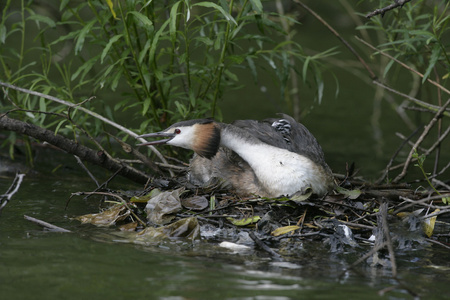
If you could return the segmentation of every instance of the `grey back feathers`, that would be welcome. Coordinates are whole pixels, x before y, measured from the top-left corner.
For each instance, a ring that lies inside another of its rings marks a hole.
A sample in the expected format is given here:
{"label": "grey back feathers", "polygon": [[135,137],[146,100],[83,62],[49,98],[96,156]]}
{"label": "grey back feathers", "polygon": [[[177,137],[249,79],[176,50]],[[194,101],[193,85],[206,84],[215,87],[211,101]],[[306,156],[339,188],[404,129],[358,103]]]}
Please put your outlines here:
{"label": "grey back feathers", "polygon": [[282,114],[282,119],[276,118],[270,118],[262,121],[252,120],[239,120],[234,122],[233,125],[243,129],[264,143],[300,154],[310,159],[314,162],[323,166],[325,164],[324,159],[324,155],[321,147],[315,138],[306,127],[288,115]]}

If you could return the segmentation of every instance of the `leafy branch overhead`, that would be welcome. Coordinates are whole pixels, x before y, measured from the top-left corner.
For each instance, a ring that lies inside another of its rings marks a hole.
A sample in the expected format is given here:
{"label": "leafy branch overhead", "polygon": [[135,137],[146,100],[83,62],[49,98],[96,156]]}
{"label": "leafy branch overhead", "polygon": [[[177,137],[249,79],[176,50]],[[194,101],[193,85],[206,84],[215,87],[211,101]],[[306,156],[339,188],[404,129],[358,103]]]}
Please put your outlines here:
{"label": "leafy branch overhead", "polygon": [[[278,84],[280,99],[289,98],[291,93],[299,93],[290,88],[289,76],[301,73],[303,84],[316,85],[318,100],[324,95],[320,60],[333,54],[332,50],[307,56],[300,44],[289,38],[284,44],[276,41],[287,36],[293,36],[288,27],[298,23],[295,19],[288,16],[265,12],[260,0],[223,2],[159,1],[105,1],[93,0],[79,2],[60,1],[58,9],[47,7],[51,14],[39,14],[33,1],[14,3],[9,0],[3,9],[3,17],[0,23],[0,77],[1,81],[56,97],[71,103],[77,103],[92,95],[97,95],[96,101],[87,102],[82,106],[111,120],[127,115],[128,120],[142,120],[133,131],[140,132],[159,129],[181,119],[211,116],[221,119],[219,104],[227,90],[242,89],[241,76],[251,75],[256,82],[261,71],[269,72]],[[52,128],[64,135],[83,134],[66,120],[59,120],[47,114],[66,110],[67,106],[50,102],[44,98],[11,92],[8,96],[10,101],[2,100],[2,112],[14,108],[28,112],[16,111],[13,116],[45,128]],[[105,129],[102,121],[75,110],[71,117],[76,124],[83,124],[84,130],[92,136],[98,136]],[[26,39],[28,32],[38,27],[37,39],[31,41]],[[21,41],[19,47],[12,46],[11,40]],[[118,132],[119,138],[127,138],[127,132]]]}

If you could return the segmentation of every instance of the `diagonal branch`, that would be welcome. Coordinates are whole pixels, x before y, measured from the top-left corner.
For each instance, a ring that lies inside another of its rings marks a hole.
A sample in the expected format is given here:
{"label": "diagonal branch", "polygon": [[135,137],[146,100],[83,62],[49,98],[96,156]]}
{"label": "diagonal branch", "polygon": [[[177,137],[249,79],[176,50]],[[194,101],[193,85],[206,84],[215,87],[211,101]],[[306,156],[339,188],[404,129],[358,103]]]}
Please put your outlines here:
{"label": "diagonal branch", "polygon": [[396,8],[398,7],[402,8],[401,7],[408,2],[412,1],[410,0],[394,0],[394,3],[387,6],[383,8],[374,10],[374,11],[370,13],[365,16],[366,18],[370,18],[376,15],[380,15],[379,14],[383,17],[386,12]]}
{"label": "diagonal branch", "polygon": [[[68,106],[70,108],[76,108],[81,111],[94,117],[122,131],[135,138],[139,136],[137,134],[121,125],[114,122],[98,114],[83,107],[78,104],[74,104],[64,100],[48,95],[30,90],[22,88],[0,81],[0,85],[9,88],[25,93],[36,96],[44,98],[55,102],[61,104]],[[150,145],[149,147],[158,157],[163,163],[167,164],[166,160],[163,156],[155,147]],[[138,138],[138,140],[144,143],[147,141],[142,138]],[[170,174],[173,176],[173,173]]]}
{"label": "diagonal branch", "polygon": [[402,171],[393,181],[394,183],[399,181],[400,180],[405,176],[410,163],[411,162],[413,153],[426,137],[433,126],[438,120],[444,112],[446,108],[450,105],[450,99],[448,99],[448,100],[435,115],[433,118],[424,129],[423,133],[422,134],[411,149],[404,166]]}
{"label": "diagonal branch", "polygon": [[[404,63],[400,61],[394,57],[379,49],[378,49],[369,43],[360,38],[356,36],[357,41],[358,40],[373,50],[376,51],[382,55],[385,56],[399,64],[406,69],[416,74],[422,78],[424,77],[424,75],[416,70],[410,67]],[[441,90],[450,95],[450,90],[449,90],[435,81],[430,79],[431,78],[427,78],[426,80],[437,87]]]}
{"label": "diagonal branch", "polygon": [[358,53],[337,31],[330,25],[324,20],[314,11],[299,0],[294,0],[294,2],[300,5],[311,14],[320,22],[332,32],[350,51],[359,61],[362,64],[369,74],[371,79],[375,80],[377,77],[370,67]]}
{"label": "diagonal branch", "polygon": [[10,118],[3,113],[0,117],[0,129],[3,129],[27,135],[39,140],[45,141],[71,154],[78,156],[79,158],[100,166],[114,172],[122,168],[119,174],[134,181],[145,184],[150,178],[148,175],[128,165],[122,163],[110,157],[103,152],[94,150],[73,141],[51,131],[32,124],[27,123],[22,121]]}

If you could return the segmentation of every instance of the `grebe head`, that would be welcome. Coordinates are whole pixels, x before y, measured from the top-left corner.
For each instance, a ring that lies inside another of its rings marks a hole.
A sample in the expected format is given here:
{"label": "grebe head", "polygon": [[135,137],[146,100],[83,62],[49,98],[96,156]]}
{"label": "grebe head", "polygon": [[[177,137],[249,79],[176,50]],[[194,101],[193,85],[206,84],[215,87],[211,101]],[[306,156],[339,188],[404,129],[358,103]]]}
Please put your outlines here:
{"label": "grebe head", "polygon": [[195,119],[197,120],[192,120],[175,123],[163,131],[154,133],[148,133],[137,137],[145,138],[160,137],[165,137],[165,139],[157,140],[144,143],[137,145],[140,146],[162,144],[166,144],[193,150],[199,155],[209,159],[215,156],[220,146],[220,129],[217,123],[209,119]]}

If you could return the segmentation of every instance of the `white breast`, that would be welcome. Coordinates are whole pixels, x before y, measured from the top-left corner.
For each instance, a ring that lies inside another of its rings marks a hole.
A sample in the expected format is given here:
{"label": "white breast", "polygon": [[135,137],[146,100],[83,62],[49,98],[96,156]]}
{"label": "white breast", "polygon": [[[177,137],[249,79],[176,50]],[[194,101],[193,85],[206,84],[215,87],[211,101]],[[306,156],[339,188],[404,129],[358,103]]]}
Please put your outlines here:
{"label": "white breast", "polygon": [[291,195],[310,186],[315,194],[323,194],[327,192],[327,179],[323,174],[323,170],[309,159],[296,153],[280,148],[261,143],[257,144],[246,143],[245,141],[237,139],[232,140],[225,139],[222,143],[227,147],[233,150],[249,163],[250,166],[254,171],[260,182],[271,196],[275,197],[283,195]]}

